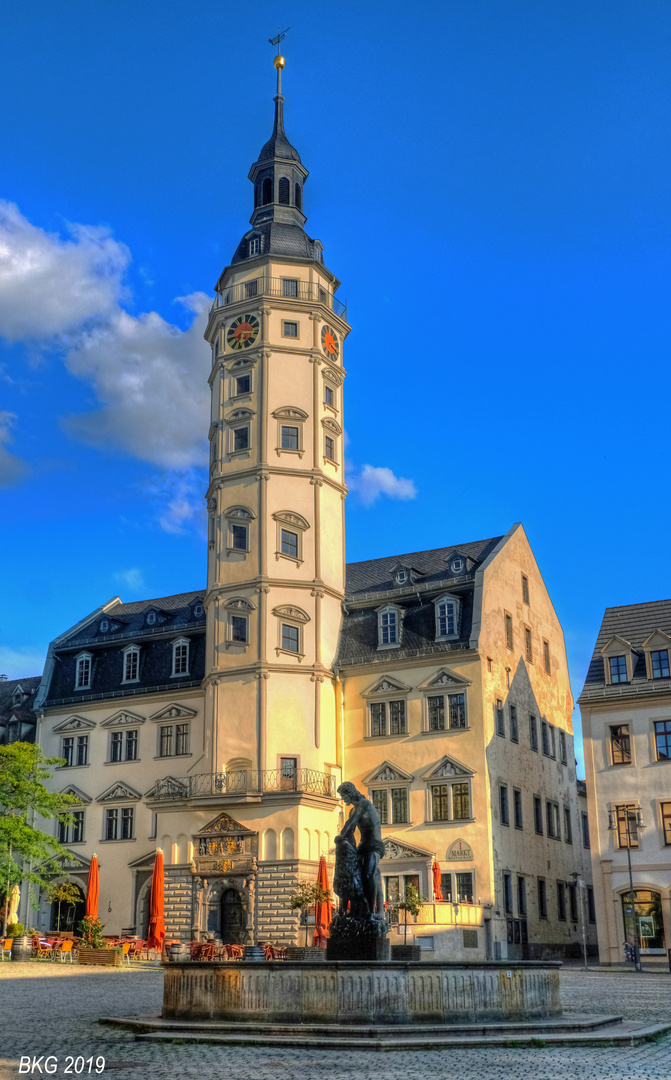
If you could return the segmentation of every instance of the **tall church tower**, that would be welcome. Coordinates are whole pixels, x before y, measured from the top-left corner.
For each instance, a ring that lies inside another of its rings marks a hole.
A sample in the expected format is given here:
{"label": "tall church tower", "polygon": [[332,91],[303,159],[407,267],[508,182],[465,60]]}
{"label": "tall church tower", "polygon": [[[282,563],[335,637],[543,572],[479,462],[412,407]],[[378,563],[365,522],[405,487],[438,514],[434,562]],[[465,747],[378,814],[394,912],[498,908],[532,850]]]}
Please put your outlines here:
{"label": "tall church tower", "polygon": [[246,769],[264,773],[264,790],[293,786],[292,777],[302,778],[297,790],[309,789],[309,775],[338,777],[341,764],[332,666],[336,655],[344,590],[343,368],[341,347],[349,330],[344,305],[335,298],[339,282],[324,265],[321,241],[311,239],[304,230],[303,191],[308,172],[285,134],[281,82],[284,57],[276,56],[277,86],[273,132],[248,173],[255,193],[251,225],[216,285],[216,296],[205,335],[212,348],[207,610],[206,708],[206,757],[212,773],[239,773]]}

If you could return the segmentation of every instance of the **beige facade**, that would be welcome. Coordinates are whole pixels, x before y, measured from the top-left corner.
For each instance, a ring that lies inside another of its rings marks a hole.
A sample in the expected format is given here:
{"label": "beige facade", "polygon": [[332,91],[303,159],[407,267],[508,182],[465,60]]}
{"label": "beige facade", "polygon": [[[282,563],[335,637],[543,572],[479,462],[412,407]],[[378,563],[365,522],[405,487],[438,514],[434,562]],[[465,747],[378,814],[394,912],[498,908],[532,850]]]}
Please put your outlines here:
{"label": "beige facade", "polygon": [[[671,648],[671,600],[606,609],[587,679],[580,697],[591,832],[594,887],[599,935],[599,955],[602,963],[622,963],[625,941],[638,944],[644,964],[666,963],[667,950],[671,945],[671,684],[669,680],[669,656]],[[628,854],[630,858],[635,897],[632,911]]]}

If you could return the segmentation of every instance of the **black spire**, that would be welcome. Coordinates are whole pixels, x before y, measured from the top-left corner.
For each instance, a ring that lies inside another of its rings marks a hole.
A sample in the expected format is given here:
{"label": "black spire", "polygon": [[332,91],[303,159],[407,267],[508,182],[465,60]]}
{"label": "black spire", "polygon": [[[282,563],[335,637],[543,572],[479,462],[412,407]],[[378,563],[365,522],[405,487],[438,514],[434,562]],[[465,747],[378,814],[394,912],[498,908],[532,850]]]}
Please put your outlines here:
{"label": "black spire", "polygon": [[275,108],[273,131],[250,170],[249,177],[254,186],[254,208],[250,221],[253,228],[246,233],[233,256],[232,263],[266,254],[289,255],[322,261],[322,245],[308,236],[304,229],[306,218],[303,212],[303,187],[309,173],[302,164],[299,153],[290,143],[285,133],[283,107],[285,100],[281,92],[281,72],[285,65],[284,57],[279,55],[274,58],[274,65],[277,71],[277,92],[274,98]]}

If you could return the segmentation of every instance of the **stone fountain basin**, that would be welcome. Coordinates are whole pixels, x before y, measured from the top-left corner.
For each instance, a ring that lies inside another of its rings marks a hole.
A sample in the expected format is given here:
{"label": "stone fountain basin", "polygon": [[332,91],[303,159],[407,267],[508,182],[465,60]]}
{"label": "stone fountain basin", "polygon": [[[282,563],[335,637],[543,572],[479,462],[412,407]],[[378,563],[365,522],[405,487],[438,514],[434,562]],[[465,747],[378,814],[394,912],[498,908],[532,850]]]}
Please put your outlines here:
{"label": "stone fountain basin", "polygon": [[217,963],[177,962],[166,964],[162,1018],[186,1020],[208,1019],[249,1024],[267,1023],[280,1024],[427,1024],[560,1017],[559,962],[450,962],[428,961],[404,962],[323,961],[238,962]]}

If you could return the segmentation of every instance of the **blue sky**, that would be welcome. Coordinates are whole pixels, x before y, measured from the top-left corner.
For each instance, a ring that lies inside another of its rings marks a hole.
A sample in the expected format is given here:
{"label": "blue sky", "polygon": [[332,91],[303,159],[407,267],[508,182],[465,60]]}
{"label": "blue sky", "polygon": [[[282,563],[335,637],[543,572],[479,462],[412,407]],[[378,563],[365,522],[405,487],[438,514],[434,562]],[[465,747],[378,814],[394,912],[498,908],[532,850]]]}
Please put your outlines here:
{"label": "blue sky", "polygon": [[604,607],[670,596],[668,467],[671,6],[651,0],[518,0],[447,3],[225,4],[67,0],[62,5],[19,5],[3,27],[0,100],[0,480],[4,522],[0,670],[12,677],[36,673],[50,639],[115,594],[127,600],[202,587],[206,575],[202,523],[209,356],[201,337],[205,300],[248,224],[252,192],[246,174],[271,129],[274,80],[268,37],[287,24],[286,129],[311,173],[304,195],[308,232],[324,241],[326,264],[340,277],[353,329],[346,346],[346,427],[349,440],[348,559],[357,560],[487,537],[523,521],[564,628],[575,696],[579,693]]}

